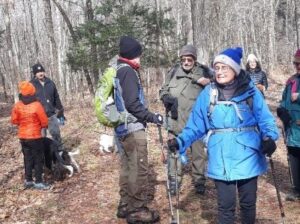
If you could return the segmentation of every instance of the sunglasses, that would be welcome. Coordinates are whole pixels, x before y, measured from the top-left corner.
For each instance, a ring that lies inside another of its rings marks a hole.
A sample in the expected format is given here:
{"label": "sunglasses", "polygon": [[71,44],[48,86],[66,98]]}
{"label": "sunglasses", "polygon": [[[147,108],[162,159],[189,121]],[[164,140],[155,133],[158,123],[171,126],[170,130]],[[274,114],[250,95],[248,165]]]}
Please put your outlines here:
{"label": "sunglasses", "polygon": [[296,66],[299,66],[300,64],[300,62],[294,62],[292,63]]}
{"label": "sunglasses", "polygon": [[194,59],[192,58],[181,58],[181,62],[184,63],[186,62],[190,63],[194,62]]}

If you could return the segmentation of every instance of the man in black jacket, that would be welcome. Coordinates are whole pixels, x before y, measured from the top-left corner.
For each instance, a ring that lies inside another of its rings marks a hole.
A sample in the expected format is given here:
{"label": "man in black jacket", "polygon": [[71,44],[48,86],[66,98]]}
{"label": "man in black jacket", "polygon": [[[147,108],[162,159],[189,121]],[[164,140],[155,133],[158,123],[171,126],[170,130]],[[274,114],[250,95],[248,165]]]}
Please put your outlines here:
{"label": "man in black jacket", "polygon": [[117,74],[122,90],[122,95],[124,102],[127,111],[136,118],[135,122],[120,125],[114,129],[123,150],[121,154],[121,164],[119,184],[120,186],[120,200],[117,213],[117,217],[122,218],[126,218],[128,223],[153,223],[159,221],[159,216],[158,212],[147,208],[147,203],[148,175],[149,171],[148,166],[148,159],[147,140],[145,131],[146,123],[150,122],[158,125],[162,125],[163,119],[161,115],[148,111],[146,103],[140,77],[138,70],[140,66],[140,57],[142,53],[142,48],[140,43],[131,37],[123,36],[120,40],[120,47]]}
{"label": "man in black jacket", "polygon": [[[36,88],[36,96],[43,106],[48,117],[48,130],[53,139],[60,143],[61,141],[61,137],[59,125],[60,123],[63,124],[65,118],[64,115],[64,111],[57,89],[55,83],[47,77],[45,75],[45,70],[43,66],[39,63],[32,66],[32,72],[34,76],[31,82]],[[45,138],[47,129],[43,129],[42,134]]]}

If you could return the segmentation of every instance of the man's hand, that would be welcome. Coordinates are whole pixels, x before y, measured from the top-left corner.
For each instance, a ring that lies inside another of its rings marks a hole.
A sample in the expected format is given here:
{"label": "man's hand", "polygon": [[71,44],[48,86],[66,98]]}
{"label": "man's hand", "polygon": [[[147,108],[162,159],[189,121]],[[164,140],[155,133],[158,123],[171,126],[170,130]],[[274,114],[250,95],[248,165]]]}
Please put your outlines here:
{"label": "man's hand", "polygon": [[203,77],[202,77],[197,80],[197,84],[199,84],[203,86],[205,86],[210,83],[210,79]]}
{"label": "man's hand", "polygon": [[176,97],[168,96],[170,95],[166,95],[164,96],[163,96],[162,100],[166,109],[167,113],[169,111],[171,111],[171,118],[175,120],[177,120],[178,116],[178,101]]}
{"label": "man's hand", "polygon": [[179,149],[179,145],[176,139],[177,138],[172,138],[174,139],[170,139],[167,141],[167,145],[169,150],[170,151],[174,153],[178,151]]}
{"label": "man's hand", "polygon": [[265,140],[263,140],[262,145],[262,150],[263,154],[267,155],[268,157],[272,157],[271,156],[275,151],[277,147],[275,141],[273,139],[269,138]]}

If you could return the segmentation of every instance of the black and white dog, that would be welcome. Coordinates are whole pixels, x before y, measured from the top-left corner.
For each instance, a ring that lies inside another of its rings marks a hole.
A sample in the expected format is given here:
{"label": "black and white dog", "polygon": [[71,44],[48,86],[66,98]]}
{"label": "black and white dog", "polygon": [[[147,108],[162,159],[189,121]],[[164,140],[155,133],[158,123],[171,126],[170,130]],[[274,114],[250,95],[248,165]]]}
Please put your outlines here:
{"label": "black and white dog", "polygon": [[73,152],[69,152],[64,149],[62,144],[59,144],[58,142],[46,137],[44,139],[44,147],[45,165],[48,169],[52,171],[53,174],[55,179],[59,180],[63,180],[66,176],[69,177],[73,176],[74,172],[80,172],[80,168],[78,164],[75,160],[73,156],[79,154],[79,150],[77,148],[77,150]]}

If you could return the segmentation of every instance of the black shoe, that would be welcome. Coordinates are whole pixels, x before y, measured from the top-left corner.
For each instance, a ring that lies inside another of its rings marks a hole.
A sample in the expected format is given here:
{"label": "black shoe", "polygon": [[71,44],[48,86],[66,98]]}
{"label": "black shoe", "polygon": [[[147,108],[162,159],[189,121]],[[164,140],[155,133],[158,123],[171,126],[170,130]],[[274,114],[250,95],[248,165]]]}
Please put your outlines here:
{"label": "black shoe", "polygon": [[158,212],[154,210],[150,210],[149,208],[145,207],[141,208],[140,208],[135,211],[131,212],[127,215],[127,219],[126,219],[128,224],[148,224],[155,223],[159,221],[160,217]]}
{"label": "black shoe", "polygon": [[195,184],[195,189],[197,194],[202,195],[206,194],[205,193],[205,191],[206,189],[204,184],[197,184],[196,186]]}
{"label": "black shoe", "polygon": [[127,204],[125,203],[119,203],[116,216],[119,218],[126,218],[128,214],[127,208]]}

